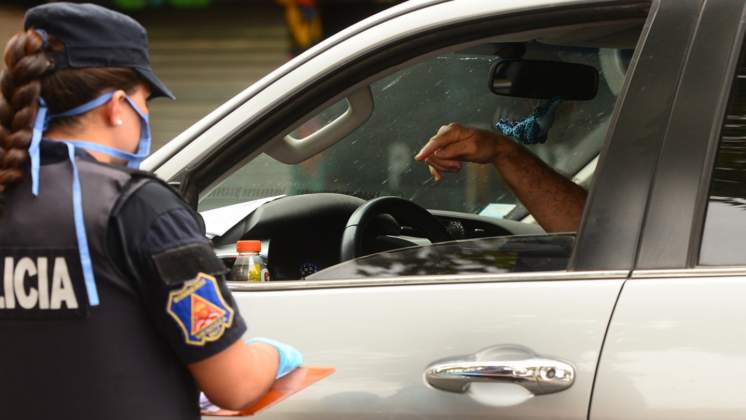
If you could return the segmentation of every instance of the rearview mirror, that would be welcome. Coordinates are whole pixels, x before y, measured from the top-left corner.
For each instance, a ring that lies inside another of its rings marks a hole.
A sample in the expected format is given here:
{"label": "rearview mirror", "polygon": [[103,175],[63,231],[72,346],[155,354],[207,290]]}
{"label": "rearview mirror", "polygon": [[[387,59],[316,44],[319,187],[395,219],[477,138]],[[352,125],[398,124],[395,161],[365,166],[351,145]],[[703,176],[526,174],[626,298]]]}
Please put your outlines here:
{"label": "rearview mirror", "polygon": [[541,99],[551,99],[557,97],[567,100],[589,100],[595,97],[598,89],[599,73],[594,67],[582,64],[561,62],[515,59],[498,60],[491,69],[489,82],[491,91],[497,95]]}

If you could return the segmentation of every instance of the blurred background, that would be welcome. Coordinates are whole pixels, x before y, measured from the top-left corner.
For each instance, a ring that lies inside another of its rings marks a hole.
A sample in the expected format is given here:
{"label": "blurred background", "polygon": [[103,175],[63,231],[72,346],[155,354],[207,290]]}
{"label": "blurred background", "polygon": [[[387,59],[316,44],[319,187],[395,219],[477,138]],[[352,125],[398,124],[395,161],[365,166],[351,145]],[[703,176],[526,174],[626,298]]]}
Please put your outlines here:
{"label": "blurred background", "polygon": [[[151,58],[155,71],[177,96],[177,101],[157,100],[152,102],[154,150],[178,134],[219,105],[297,54],[344,28],[366,17],[400,2],[400,0],[110,0],[90,1],[131,15],[149,30],[151,45]],[[23,0],[0,0],[0,39],[3,46],[12,35],[22,29],[23,14],[28,7],[50,2]]]}

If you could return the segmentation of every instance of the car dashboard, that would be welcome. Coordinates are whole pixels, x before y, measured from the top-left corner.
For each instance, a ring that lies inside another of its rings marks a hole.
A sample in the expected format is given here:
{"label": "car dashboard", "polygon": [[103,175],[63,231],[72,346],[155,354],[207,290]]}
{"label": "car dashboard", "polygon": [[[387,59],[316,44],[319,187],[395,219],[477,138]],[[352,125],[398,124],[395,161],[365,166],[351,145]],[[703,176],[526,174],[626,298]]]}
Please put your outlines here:
{"label": "car dashboard", "polygon": [[[267,259],[270,272],[270,278],[274,281],[303,279],[341,262],[340,251],[342,236],[349,216],[366,201],[359,198],[347,195],[330,193],[316,193],[281,198],[262,205],[222,235],[211,239],[217,254],[230,269],[236,256],[235,242],[239,240],[262,240],[262,252]],[[538,226],[515,221],[494,219],[465,213],[432,210],[430,211],[443,226],[453,240],[464,240],[522,234],[539,234],[544,232]],[[421,233],[406,225],[400,225],[392,218],[381,217],[377,222],[375,238],[371,238],[372,252],[382,252],[409,246],[427,245],[431,242]]]}

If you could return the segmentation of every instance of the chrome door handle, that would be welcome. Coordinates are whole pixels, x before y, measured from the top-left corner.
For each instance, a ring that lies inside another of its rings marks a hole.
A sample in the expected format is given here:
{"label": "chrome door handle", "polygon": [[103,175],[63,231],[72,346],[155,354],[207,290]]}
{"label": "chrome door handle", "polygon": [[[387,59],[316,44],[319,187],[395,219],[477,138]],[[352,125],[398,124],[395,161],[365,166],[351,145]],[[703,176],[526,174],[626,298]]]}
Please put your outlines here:
{"label": "chrome door handle", "polygon": [[515,346],[509,346],[513,353],[517,348],[526,352],[527,358],[515,360],[500,360],[495,358],[488,360],[474,360],[475,356],[449,359],[434,363],[427,368],[424,375],[427,383],[434,388],[448,392],[465,393],[472,382],[486,382],[513,383],[523,387],[534,395],[541,395],[559,392],[569,388],[574,383],[575,373],[573,366],[566,362],[544,358],[535,355],[527,349]]}

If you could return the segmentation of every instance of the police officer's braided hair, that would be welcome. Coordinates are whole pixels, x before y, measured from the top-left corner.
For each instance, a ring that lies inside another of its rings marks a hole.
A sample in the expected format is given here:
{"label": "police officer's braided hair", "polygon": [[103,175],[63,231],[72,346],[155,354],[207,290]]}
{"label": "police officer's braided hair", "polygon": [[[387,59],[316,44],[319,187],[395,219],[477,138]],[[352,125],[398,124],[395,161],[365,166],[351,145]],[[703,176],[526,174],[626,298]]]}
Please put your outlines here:
{"label": "police officer's braided hair", "polygon": [[[140,84],[144,82],[134,70],[127,68],[95,68],[54,70],[54,64],[44,51],[48,49],[57,51],[65,48],[50,35],[47,45],[36,31],[30,30],[16,34],[7,44],[4,56],[5,69],[0,77],[0,213],[4,206],[4,195],[10,186],[21,179],[28,169],[29,154],[27,150],[30,144],[33,126],[39,106],[39,98],[43,97],[47,104],[50,114],[59,113],[76,107],[94,99],[106,90],[119,89],[131,92]],[[55,120],[52,126],[77,124],[81,117],[77,116]]]}
{"label": "police officer's braided hair", "polygon": [[53,64],[43,52],[44,40],[33,31],[29,30],[15,35],[7,44],[4,56],[5,69],[0,77],[0,141],[0,195],[3,195],[8,186],[16,182],[23,176],[29,155],[27,150],[31,140],[33,125],[38,108],[38,101],[42,89],[41,78],[53,70]]}

